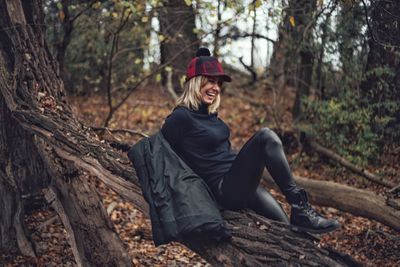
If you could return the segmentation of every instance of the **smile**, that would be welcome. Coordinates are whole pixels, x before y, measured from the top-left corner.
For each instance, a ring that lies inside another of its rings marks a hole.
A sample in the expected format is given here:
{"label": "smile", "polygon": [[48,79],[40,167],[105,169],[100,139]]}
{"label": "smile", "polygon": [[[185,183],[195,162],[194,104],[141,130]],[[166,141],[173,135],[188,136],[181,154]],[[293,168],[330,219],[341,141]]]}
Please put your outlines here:
{"label": "smile", "polygon": [[211,97],[214,97],[219,93],[213,90],[209,90],[205,92],[207,93],[206,94]]}

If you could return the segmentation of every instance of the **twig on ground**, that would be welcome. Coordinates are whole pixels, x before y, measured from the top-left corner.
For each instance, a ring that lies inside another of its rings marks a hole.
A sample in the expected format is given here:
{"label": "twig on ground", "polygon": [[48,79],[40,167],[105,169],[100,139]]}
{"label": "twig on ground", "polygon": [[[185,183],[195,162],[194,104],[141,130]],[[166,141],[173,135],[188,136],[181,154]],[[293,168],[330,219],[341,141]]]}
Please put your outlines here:
{"label": "twig on ground", "polygon": [[376,232],[381,234],[388,238],[389,239],[396,241],[399,241],[400,239],[400,237],[398,236],[393,235],[385,232],[386,231],[381,230],[377,230]]}
{"label": "twig on ground", "polygon": [[399,193],[400,189],[400,184],[397,185],[393,187],[393,188],[388,191],[388,193],[395,195],[398,193]]}
{"label": "twig on ground", "polygon": [[57,220],[58,218],[58,216],[56,215],[54,216],[53,216],[44,222],[39,225],[35,227],[34,232],[38,231],[42,228],[46,227],[46,226],[51,224]]}

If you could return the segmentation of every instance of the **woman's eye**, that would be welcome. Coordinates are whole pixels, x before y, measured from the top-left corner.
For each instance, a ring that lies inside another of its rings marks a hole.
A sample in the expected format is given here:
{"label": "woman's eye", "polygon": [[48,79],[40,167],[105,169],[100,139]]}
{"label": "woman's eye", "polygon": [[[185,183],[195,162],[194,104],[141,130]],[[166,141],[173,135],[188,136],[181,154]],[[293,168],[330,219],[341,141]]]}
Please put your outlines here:
{"label": "woman's eye", "polygon": [[223,81],[222,81],[218,79],[209,79],[208,82],[212,84],[218,84],[218,86],[222,86],[223,85]]}

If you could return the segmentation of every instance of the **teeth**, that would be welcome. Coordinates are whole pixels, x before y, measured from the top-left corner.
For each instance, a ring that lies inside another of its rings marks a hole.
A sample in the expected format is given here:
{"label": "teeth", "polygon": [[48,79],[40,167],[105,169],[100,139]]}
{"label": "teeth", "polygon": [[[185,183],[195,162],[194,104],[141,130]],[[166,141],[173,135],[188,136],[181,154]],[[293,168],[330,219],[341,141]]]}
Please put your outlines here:
{"label": "teeth", "polygon": [[211,96],[215,96],[217,94],[214,92],[206,92],[207,95]]}

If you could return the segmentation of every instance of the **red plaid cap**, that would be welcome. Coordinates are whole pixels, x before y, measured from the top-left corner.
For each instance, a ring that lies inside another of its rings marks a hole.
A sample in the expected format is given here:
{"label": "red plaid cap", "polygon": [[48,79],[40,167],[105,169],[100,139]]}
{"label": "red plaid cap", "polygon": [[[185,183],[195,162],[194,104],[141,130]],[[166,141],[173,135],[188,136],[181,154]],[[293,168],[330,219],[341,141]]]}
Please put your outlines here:
{"label": "red plaid cap", "polygon": [[202,75],[205,76],[209,76],[213,77],[217,76],[222,78],[224,82],[230,82],[232,81],[231,77],[224,73],[224,71],[221,64],[218,60],[218,59],[212,56],[200,56],[192,59],[187,68],[186,77],[186,81],[187,81],[194,77]]}

